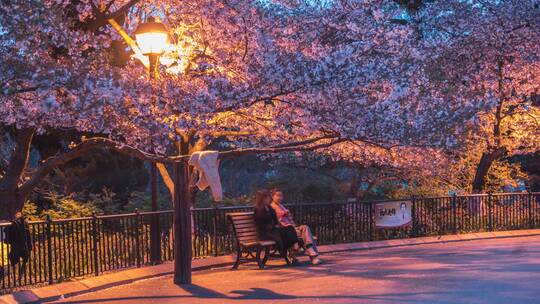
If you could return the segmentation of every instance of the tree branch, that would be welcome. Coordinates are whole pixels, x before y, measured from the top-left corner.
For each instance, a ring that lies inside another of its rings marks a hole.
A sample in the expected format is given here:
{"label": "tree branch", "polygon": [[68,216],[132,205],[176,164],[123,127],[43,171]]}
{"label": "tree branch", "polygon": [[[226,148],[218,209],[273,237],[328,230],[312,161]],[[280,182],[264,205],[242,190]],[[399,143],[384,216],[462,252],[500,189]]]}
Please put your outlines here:
{"label": "tree branch", "polygon": [[114,19],[108,19],[109,24],[113,27],[124,40],[133,51],[135,55],[136,58],[144,65],[146,69],[149,69],[149,59],[148,57],[143,55],[136,43],[123,29]]}
{"label": "tree branch", "polygon": [[222,137],[226,136],[235,137],[247,136],[254,135],[254,133],[249,131],[216,131],[214,132],[210,132],[208,135],[215,137]]}
{"label": "tree branch", "polygon": [[281,147],[277,146],[262,148],[249,148],[232,150],[228,151],[224,151],[219,153],[221,158],[235,157],[237,156],[253,154],[274,154],[278,153],[300,151],[298,152],[307,151],[311,151],[326,148],[339,143],[347,141],[347,139],[338,138],[326,142],[313,145],[290,145]]}
{"label": "tree branch", "polygon": [[162,178],[171,195],[171,197],[174,197],[174,184],[166,167],[163,163],[156,163],[156,166],[159,171]]}
{"label": "tree branch", "polygon": [[69,151],[57,154],[42,161],[41,165],[37,168],[30,178],[21,187],[21,193],[26,194],[39,184],[43,178],[49,174],[53,169],[79,157],[80,157],[89,151],[95,149],[109,148],[124,154],[132,156],[141,159],[159,162],[162,158],[156,156],[142,151],[128,145],[122,145],[108,138],[96,137],[95,138],[85,139],[80,143],[72,147]]}
{"label": "tree branch", "polygon": [[[85,28],[91,31],[95,31],[109,22],[110,19],[114,19],[123,15],[127,13],[130,8],[137,4],[141,0],[132,0],[127,3],[114,12],[107,14],[106,15],[106,11],[99,14],[90,22],[85,25]],[[110,4],[107,6],[109,7],[112,5]]]}
{"label": "tree branch", "polygon": [[[26,194],[39,184],[43,178],[49,174],[53,169],[79,157],[91,150],[96,149],[111,149],[123,154],[138,158],[146,161],[150,161],[158,163],[174,163],[188,160],[190,156],[189,154],[174,156],[162,156],[145,152],[128,145],[118,143],[110,139],[101,137],[93,137],[95,138],[85,139],[80,143],[71,147],[69,151],[55,155],[43,161],[41,165],[36,169],[34,173],[21,187],[21,192]],[[220,158],[234,157],[243,155],[256,154],[270,154],[297,151],[311,151],[329,147],[335,144],[346,141],[346,139],[336,138],[329,138],[327,135],[322,137],[285,144],[261,148],[245,148],[219,152]]]}

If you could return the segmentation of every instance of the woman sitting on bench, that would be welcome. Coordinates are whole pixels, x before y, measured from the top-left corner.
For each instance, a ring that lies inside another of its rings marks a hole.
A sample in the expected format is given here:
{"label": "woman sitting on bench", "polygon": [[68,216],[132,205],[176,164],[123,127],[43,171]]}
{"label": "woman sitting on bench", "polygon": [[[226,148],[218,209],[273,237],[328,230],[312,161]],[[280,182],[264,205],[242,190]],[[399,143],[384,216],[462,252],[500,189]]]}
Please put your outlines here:
{"label": "woman sitting on bench", "polygon": [[[261,239],[271,240],[275,241],[282,256],[287,258],[292,263],[296,262],[293,251],[288,249],[292,247],[299,248],[299,242],[294,227],[283,227],[279,225],[275,211],[270,207],[271,199],[271,195],[269,190],[260,190],[256,193],[255,208],[255,222],[259,235]],[[288,253],[292,254],[287,257],[287,255]]]}
{"label": "woman sitting on bench", "polygon": [[[283,198],[283,192],[277,189],[274,189],[271,194],[271,201],[272,201],[270,205],[275,212],[279,225],[283,228],[292,227],[296,231],[297,237],[303,239],[303,245],[305,252],[310,258],[312,264],[316,265],[321,263],[321,261],[318,257],[318,253],[314,238],[311,231],[310,227],[306,225],[300,225],[298,226],[294,223],[292,215],[288,209],[282,204]],[[296,251],[298,248],[298,243],[293,247]]]}

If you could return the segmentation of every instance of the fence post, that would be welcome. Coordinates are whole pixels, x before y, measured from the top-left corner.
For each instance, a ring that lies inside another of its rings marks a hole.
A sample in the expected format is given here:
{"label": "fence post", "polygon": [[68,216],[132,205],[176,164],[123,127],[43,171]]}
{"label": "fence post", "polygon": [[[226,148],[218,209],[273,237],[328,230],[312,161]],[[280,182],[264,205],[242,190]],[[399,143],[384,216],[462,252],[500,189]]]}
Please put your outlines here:
{"label": "fence post", "polygon": [[154,265],[161,263],[161,235],[160,218],[159,220],[160,213],[151,213],[150,242],[150,251],[151,263]]}
{"label": "fence post", "polygon": [[416,237],[417,235],[417,228],[416,209],[416,198],[415,196],[411,196],[411,218],[412,224],[410,236],[412,237]]}
{"label": "fence post", "polygon": [[159,214],[155,215],[156,223],[155,222],[156,228],[156,251],[157,259],[158,263],[162,263],[162,251],[161,253],[162,248],[161,229],[161,214],[163,213],[157,213]]}
{"label": "fence post", "polygon": [[141,250],[140,241],[140,213],[138,209],[136,209],[135,212],[135,224],[136,246],[136,250],[137,256],[136,254],[137,267],[141,267],[141,255],[140,248]]}
{"label": "fence post", "polygon": [[453,234],[457,234],[458,233],[457,220],[457,197],[456,193],[453,193],[452,198],[452,205],[453,217],[452,221],[453,229]]}
{"label": "fence post", "polygon": [[492,194],[490,193],[489,192],[487,197],[488,199],[487,203],[488,221],[488,231],[493,231],[493,226],[492,205]]}
{"label": "fence post", "polygon": [[332,234],[331,232],[332,238],[332,244],[336,244],[337,243],[338,235],[340,231],[339,223],[336,222],[335,215],[336,211],[334,210],[335,208],[333,205],[331,208],[332,215],[331,217],[333,225],[330,227]]}
{"label": "fence post", "polygon": [[95,275],[96,276],[100,275],[99,274],[99,270],[98,251],[98,244],[99,240],[98,238],[99,236],[97,222],[97,217],[96,213],[92,213],[92,236],[93,248],[92,252]]}
{"label": "fence post", "polygon": [[528,214],[529,228],[534,228],[535,226],[534,217],[533,219],[532,201],[532,192],[530,191],[528,191],[528,210]]}
{"label": "fence post", "polygon": [[53,256],[52,249],[52,220],[50,216],[51,215],[47,215],[46,220],[46,230],[47,248],[47,252],[48,274],[48,282],[49,284],[53,284],[53,275],[52,254]]}
{"label": "fence post", "polygon": [[151,171],[150,169],[151,179],[151,209],[154,213],[151,215],[150,238],[150,259],[152,264],[155,265],[161,263],[161,243],[160,220],[160,213],[155,212],[159,209],[157,200],[158,196],[157,171],[156,163],[150,163]]}
{"label": "fence post", "polygon": [[213,212],[213,220],[212,218],[213,226],[213,252],[214,256],[218,256],[218,251],[217,247],[218,243],[217,238],[217,209],[218,209],[216,205],[214,205]]}
{"label": "fence post", "polygon": [[368,220],[368,226],[369,240],[372,241],[373,241],[374,237],[373,236],[373,210],[372,203],[367,203],[368,205],[368,215],[369,213]]}

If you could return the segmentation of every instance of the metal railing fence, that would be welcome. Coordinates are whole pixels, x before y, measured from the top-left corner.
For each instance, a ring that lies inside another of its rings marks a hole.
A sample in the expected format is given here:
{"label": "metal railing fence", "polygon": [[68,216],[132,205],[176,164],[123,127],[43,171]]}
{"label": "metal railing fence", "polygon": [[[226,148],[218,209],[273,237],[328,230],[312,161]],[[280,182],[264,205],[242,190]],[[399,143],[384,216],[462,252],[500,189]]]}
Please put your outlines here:
{"label": "metal railing fence", "polygon": [[[28,261],[13,265],[9,258],[10,247],[4,242],[5,233],[0,233],[0,293],[5,293],[14,288],[39,284],[50,284],[71,278],[99,274],[111,271],[159,263],[174,260],[172,232],[173,210],[149,212],[138,212],[126,214],[95,216],[82,218],[35,221],[29,222],[33,246]],[[492,194],[412,198],[412,225],[393,229],[376,229],[374,221],[374,204],[385,201],[361,202],[338,202],[318,204],[297,204],[288,206],[294,216],[296,222],[309,225],[317,237],[320,245],[329,244],[473,232],[521,229],[540,227],[540,193],[502,193]],[[232,231],[226,218],[226,213],[253,210],[250,206],[193,209],[193,257],[225,255],[231,253],[234,245]],[[1,223],[0,231],[4,231],[11,223]]]}

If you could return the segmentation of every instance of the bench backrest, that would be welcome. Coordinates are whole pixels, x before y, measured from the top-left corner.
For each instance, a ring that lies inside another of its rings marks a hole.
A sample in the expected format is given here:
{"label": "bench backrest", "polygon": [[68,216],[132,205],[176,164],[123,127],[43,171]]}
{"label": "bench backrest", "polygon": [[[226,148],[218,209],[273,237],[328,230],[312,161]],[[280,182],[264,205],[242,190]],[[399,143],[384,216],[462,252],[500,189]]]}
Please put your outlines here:
{"label": "bench backrest", "polygon": [[237,239],[239,243],[244,244],[256,242],[260,241],[255,223],[254,212],[237,212],[235,213],[227,213],[227,216],[231,222]]}

